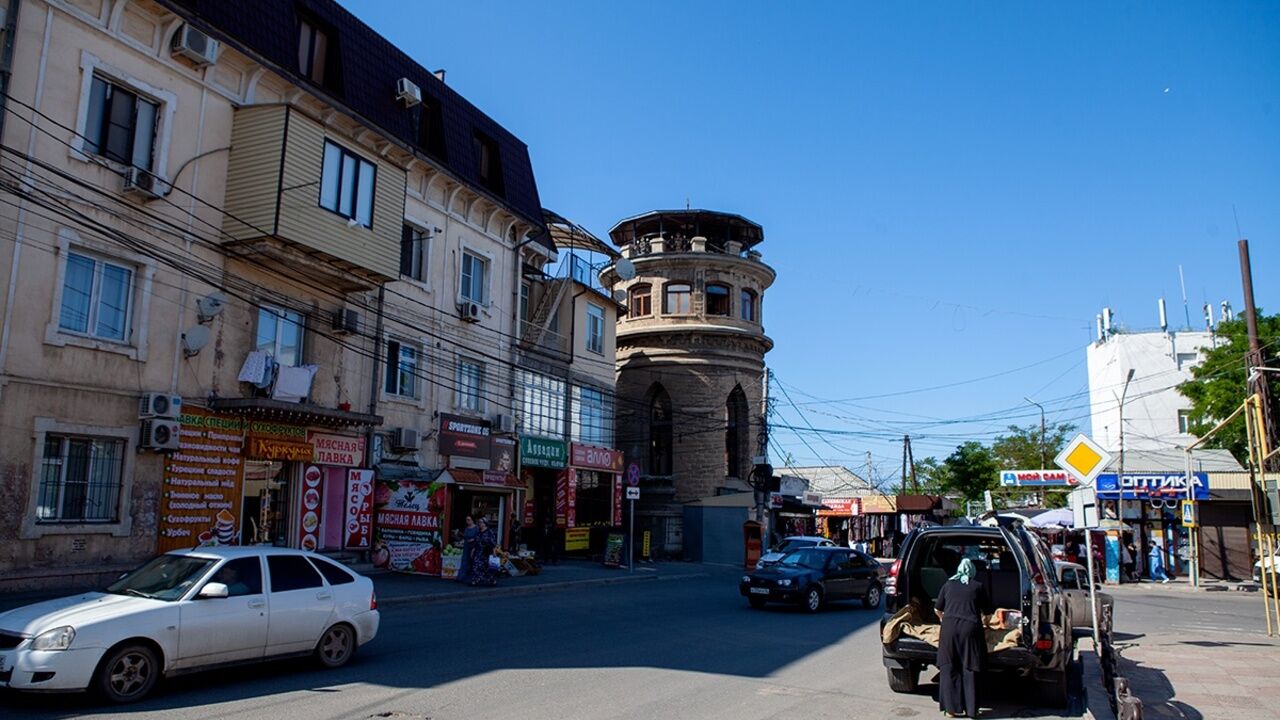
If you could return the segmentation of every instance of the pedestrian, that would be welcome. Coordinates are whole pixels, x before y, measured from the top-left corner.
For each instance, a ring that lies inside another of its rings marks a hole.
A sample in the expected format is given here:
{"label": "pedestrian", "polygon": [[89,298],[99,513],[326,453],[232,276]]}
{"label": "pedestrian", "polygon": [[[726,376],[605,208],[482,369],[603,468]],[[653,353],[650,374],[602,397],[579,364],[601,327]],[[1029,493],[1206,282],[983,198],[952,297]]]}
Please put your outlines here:
{"label": "pedestrian", "polygon": [[554,521],[551,517],[547,517],[544,522],[542,536],[543,564],[558,564],[559,560],[559,548],[557,543],[556,530],[556,525]]}
{"label": "pedestrian", "polygon": [[463,552],[456,580],[465,583],[471,580],[476,550],[476,541],[479,531],[473,518],[469,515],[465,517],[465,528],[462,535],[463,543]]}
{"label": "pedestrian", "polygon": [[1170,580],[1164,568],[1163,556],[1163,552],[1160,546],[1152,542],[1149,554],[1149,570],[1151,579],[1154,581],[1158,580],[1163,584],[1167,584]]}
{"label": "pedestrian", "polygon": [[941,621],[941,625],[936,664],[939,669],[939,707],[947,717],[966,716],[970,718],[978,718],[977,676],[984,664],[986,648],[983,614],[990,604],[986,588],[975,578],[976,568],[971,558],[963,558],[958,565],[957,572],[943,585],[935,602],[935,610]]}
{"label": "pedestrian", "polygon": [[497,568],[492,565],[491,558],[496,558],[494,551],[497,545],[496,534],[484,518],[480,517],[476,522],[477,532],[475,539],[475,550],[470,573],[470,584],[474,586],[484,585],[489,586],[496,585]]}
{"label": "pedestrian", "polygon": [[522,541],[521,532],[522,534],[522,526],[519,517],[514,512],[510,516],[510,547],[517,551]]}
{"label": "pedestrian", "polygon": [[1135,580],[1134,575],[1135,562],[1134,561],[1134,554],[1136,551],[1131,540],[1124,543],[1121,547],[1121,560],[1123,571],[1122,581],[1127,581],[1131,582]]}

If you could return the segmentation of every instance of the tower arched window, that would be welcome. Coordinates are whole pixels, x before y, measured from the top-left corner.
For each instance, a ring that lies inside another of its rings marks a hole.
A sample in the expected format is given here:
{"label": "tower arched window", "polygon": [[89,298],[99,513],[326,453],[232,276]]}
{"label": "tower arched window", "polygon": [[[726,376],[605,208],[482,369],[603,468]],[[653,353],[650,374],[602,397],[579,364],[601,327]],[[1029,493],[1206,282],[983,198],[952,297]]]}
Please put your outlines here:
{"label": "tower arched window", "polygon": [[670,397],[662,385],[656,383],[651,393],[649,412],[649,459],[648,468],[650,476],[668,476],[672,474],[673,434],[672,410]]}
{"label": "tower arched window", "polygon": [[664,287],[663,314],[668,315],[688,314],[692,312],[691,299],[692,289],[689,284],[681,283],[667,283]]}
{"label": "tower arched window", "polygon": [[726,404],[725,457],[727,476],[746,480],[750,472],[745,466],[749,453],[750,431],[750,420],[748,402],[741,386],[735,386],[729,395]]}
{"label": "tower arched window", "polygon": [[706,285],[706,315],[727,316],[732,315],[731,306],[731,291],[728,285],[716,283]]}
{"label": "tower arched window", "polygon": [[648,284],[641,284],[631,287],[630,292],[629,313],[631,317],[642,317],[652,315],[652,286]]}
{"label": "tower arched window", "polygon": [[740,309],[740,315],[742,320],[750,322],[754,322],[758,321],[757,306],[756,304],[757,300],[756,294],[753,290],[747,289],[741,290]]}

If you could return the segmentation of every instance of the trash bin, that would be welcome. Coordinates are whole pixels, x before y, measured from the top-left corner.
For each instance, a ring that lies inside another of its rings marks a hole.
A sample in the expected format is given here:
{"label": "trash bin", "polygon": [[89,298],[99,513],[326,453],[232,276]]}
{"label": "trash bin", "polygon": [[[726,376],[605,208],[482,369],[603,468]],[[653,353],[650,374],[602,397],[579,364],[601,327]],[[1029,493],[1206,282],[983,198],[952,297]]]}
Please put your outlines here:
{"label": "trash bin", "polygon": [[761,523],[754,521],[747,521],[743,524],[744,540],[744,566],[747,571],[753,570],[763,554],[763,535],[764,529]]}

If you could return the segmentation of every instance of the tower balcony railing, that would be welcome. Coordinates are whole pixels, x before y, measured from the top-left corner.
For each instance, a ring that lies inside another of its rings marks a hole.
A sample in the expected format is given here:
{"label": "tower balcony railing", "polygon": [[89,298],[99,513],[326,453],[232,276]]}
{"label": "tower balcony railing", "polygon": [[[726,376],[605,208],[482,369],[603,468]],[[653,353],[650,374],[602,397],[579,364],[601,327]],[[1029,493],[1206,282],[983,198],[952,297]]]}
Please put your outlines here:
{"label": "tower balcony railing", "polygon": [[622,246],[621,251],[622,256],[628,258],[636,258],[664,254],[706,253],[733,256],[741,259],[760,262],[762,257],[758,251],[745,248],[738,241],[719,241],[700,236],[689,237],[677,234],[654,235],[638,238]]}

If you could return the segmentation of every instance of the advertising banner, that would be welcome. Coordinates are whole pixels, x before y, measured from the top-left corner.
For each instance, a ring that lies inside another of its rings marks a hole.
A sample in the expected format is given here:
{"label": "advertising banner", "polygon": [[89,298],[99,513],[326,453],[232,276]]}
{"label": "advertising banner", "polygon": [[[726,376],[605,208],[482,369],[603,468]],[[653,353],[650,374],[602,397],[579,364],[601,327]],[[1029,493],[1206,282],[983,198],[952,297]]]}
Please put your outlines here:
{"label": "advertising banner", "polygon": [[514,439],[503,437],[494,437],[491,444],[492,460],[492,469],[508,473],[515,472],[515,459],[517,451],[517,445]]}
{"label": "advertising banner", "polygon": [[452,457],[467,457],[483,459],[489,459],[491,455],[491,425],[489,421],[478,418],[471,418],[442,413],[440,416],[439,443],[440,454]]}
{"label": "advertising banner", "polygon": [[565,552],[585,551],[589,549],[590,539],[590,528],[569,528],[565,534]]}
{"label": "advertising banner", "polygon": [[357,468],[364,464],[365,450],[365,438],[352,436],[315,432],[308,432],[308,442],[313,446],[313,455],[311,461],[318,464]]}
{"label": "advertising banner", "polygon": [[822,506],[817,513],[819,517],[851,517],[854,513],[855,498],[824,498],[822,501]]}
{"label": "advertising banner", "polygon": [[238,417],[218,415],[192,406],[184,410],[180,418],[180,448],[166,458],[159,512],[159,535],[157,549],[159,553],[199,546],[239,544],[243,477],[243,421]]}
{"label": "advertising banner", "polygon": [[347,472],[347,483],[344,540],[344,547],[350,549],[365,549],[370,547],[372,532],[372,491],[374,474],[373,470],[352,469]]}
{"label": "advertising banner", "polygon": [[520,449],[520,458],[522,467],[532,467],[558,469],[566,468],[568,457],[568,453],[566,445],[563,441],[538,437],[526,436],[521,438]]}
{"label": "advertising banner", "polygon": [[248,422],[244,456],[254,459],[311,462],[313,458],[313,449],[307,438],[307,431],[305,427],[267,421],[253,420]]}
{"label": "advertising banner", "polygon": [[319,545],[319,536],[323,497],[323,473],[320,468],[314,465],[308,465],[303,472],[301,507],[298,526],[299,548],[308,551],[315,551]]}
{"label": "advertising banner", "polygon": [[616,475],[612,477],[613,493],[613,520],[612,524],[616,526],[621,526],[623,521],[622,515],[623,485],[622,479],[620,475]]}
{"label": "advertising banner", "polygon": [[570,507],[570,495],[576,488],[576,472],[572,469],[566,469],[557,474],[555,490],[555,509],[556,527],[561,528],[572,527]]}
{"label": "advertising banner", "polygon": [[574,443],[570,445],[570,465],[577,468],[604,470],[616,474],[622,473],[624,468],[624,457],[621,451],[589,445]]}
{"label": "advertising banner", "polygon": [[1064,487],[1077,485],[1077,481],[1074,475],[1064,470],[1007,470],[999,472],[999,479],[1002,486],[1007,487]]}
{"label": "advertising banner", "polygon": [[425,482],[406,480],[378,481],[374,487],[374,504],[376,512],[372,558],[374,566],[400,572],[439,576],[441,572],[442,537],[442,519],[446,501],[447,485],[439,482]]}
{"label": "advertising banner", "polygon": [[[1122,499],[1127,500],[1175,500],[1185,499],[1187,495],[1186,478],[1183,473],[1126,473],[1120,478],[1114,473],[1102,473],[1097,476],[1096,481],[1097,495],[1099,499],[1110,500]],[[1192,473],[1194,499],[1205,500],[1209,498],[1209,482],[1207,473]]]}

